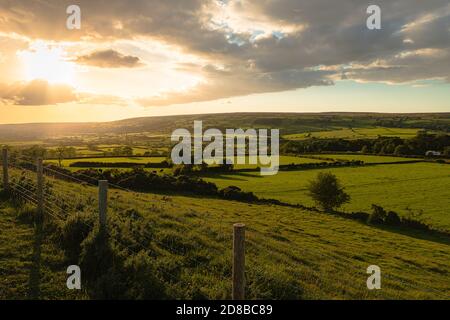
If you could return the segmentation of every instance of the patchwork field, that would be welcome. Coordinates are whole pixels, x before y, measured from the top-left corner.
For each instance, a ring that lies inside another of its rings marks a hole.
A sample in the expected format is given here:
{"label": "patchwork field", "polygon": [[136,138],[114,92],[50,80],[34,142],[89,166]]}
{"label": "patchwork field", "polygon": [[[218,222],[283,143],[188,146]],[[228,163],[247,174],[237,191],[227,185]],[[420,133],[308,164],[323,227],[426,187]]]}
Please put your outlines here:
{"label": "patchwork field", "polygon": [[[105,158],[101,157],[99,158],[93,158],[71,159],[66,159],[61,161],[62,167],[68,167],[72,164],[76,162],[89,162],[110,163],[120,163],[118,162],[129,163],[143,164],[152,163],[160,163],[167,159],[164,157],[111,157]],[[57,165],[59,164],[58,160],[47,160],[44,162],[51,163]]]}
{"label": "patchwork field", "polygon": [[[448,234],[416,228],[406,223],[369,223],[315,210],[270,204],[256,200],[247,194],[231,189],[219,191],[211,185],[197,179],[198,175],[222,188],[237,186],[262,198],[277,199],[287,203],[316,206],[307,193],[307,184],[321,172],[333,172],[351,196],[351,201],[340,209],[345,212],[370,211],[372,203],[422,222],[436,229],[450,231],[450,168],[448,164],[407,157],[368,155],[350,152],[362,149],[422,155],[431,148],[443,153],[438,162],[448,161],[449,137],[431,133],[448,132],[450,122],[448,114],[270,114],[189,115],[132,119],[108,123],[46,124],[0,126],[0,139],[8,145],[11,157],[9,172],[14,192],[0,192],[0,299],[95,299],[108,298],[143,299],[231,299],[232,225],[239,222],[246,223],[246,299],[450,299],[450,242]],[[146,171],[170,175],[165,177],[126,171],[148,163],[158,164],[168,159],[171,150],[170,133],[177,128],[192,129],[193,120],[204,120],[204,128],[278,128],[285,139],[280,141],[280,165],[307,164],[291,171],[280,171],[276,176],[261,176],[256,164],[234,164],[235,172],[226,173],[179,167],[147,166]],[[96,181],[103,179],[104,172],[84,172],[94,176],[91,181],[76,175],[64,174],[64,180],[55,180],[55,170],[46,170],[44,195],[45,223],[41,225],[34,219],[36,211],[32,203],[38,195],[34,168],[36,157],[44,157],[46,164],[59,165],[58,157],[63,157],[62,166],[71,171],[86,169],[92,164],[70,167],[74,162],[97,163],[105,170],[120,166],[121,173],[108,176],[109,181],[106,238],[98,229],[99,193]],[[83,277],[91,277],[95,281],[83,283],[83,290],[76,292],[66,290],[66,267],[73,264],[83,266]],[[367,290],[367,266],[376,264],[382,268],[382,290]],[[387,148],[390,141],[379,136],[403,138],[400,143],[409,149]],[[367,165],[361,166],[340,163],[331,165],[326,163],[360,160]],[[420,129],[429,133],[416,136]],[[349,152],[333,154],[335,149]],[[297,154],[309,150],[314,153]]]}
{"label": "patchwork field", "polygon": [[318,154],[314,155],[305,155],[305,157],[311,156],[315,158],[331,159],[338,160],[344,160],[348,161],[357,160],[363,161],[368,164],[375,163],[380,163],[401,162],[419,160],[421,159],[398,157],[386,156],[355,154]]}
{"label": "patchwork field", "polygon": [[[394,164],[359,167],[333,168],[324,170],[335,174],[341,181],[352,198],[350,203],[343,208],[348,211],[369,211],[372,204],[380,205],[389,210],[397,211],[402,215],[408,214],[411,209],[414,213],[423,212],[421,219],[429,222],[436,227],[450,230],[450,172],[450,168],[447,164],[427,163],[416,163],[412,164]],[[274,176],[260,176],[258,172],[254,172],[206,177],[207,180],[215,183],[221,187],[235,185],[246,191],[251,191],[262,198],[272,198],[294,204],[298,203],[310,206],[315,204],[307,194],[307,185],[321,170],[298,171],[280,172]]]}
{"label": "patchwork field", "polygon": [[408,128],[395,128],[377,127],[372,128],[340,128],[335,130],[331,130],[314,132],[310,132],[295,134],[289,134],[282,137],[288,140],[302,140],[312,138],[319,138],[323,139],[330,138],[355,139],[372,138],[376,138],[379,136],[391,137],[410,138],[414,137],[420,129]]}
{"label": "patchwork field", "polygon": [[[289,156],[279,156],[279,165],[299,164],[314,163],[318,163],[329,162],[329,160],[323,159],[316,159],[303,157]],[[265,166],[261,164],[260,163],[256,165],[254,164],[248,164],[248,158],[240,157],[236,157],[235,160],[234,168],[237,169],[251,169],[255,168],[259,166]],[[238,164],[238,160],[247,162],[245,163],[247,164]],[[207,161],[205,160],[205,162],[209,162]]]}

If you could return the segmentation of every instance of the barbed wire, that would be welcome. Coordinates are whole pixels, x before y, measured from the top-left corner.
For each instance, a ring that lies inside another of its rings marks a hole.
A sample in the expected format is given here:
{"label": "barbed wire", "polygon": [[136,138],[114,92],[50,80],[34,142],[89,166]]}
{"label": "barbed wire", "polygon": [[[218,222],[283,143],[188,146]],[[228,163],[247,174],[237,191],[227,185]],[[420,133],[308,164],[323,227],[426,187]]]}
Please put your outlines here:
{"label": "barbed wire", "polygon": [[[168,251],[172,253],[179,251],[178,248],[169,245],[161,242],[153,238],[151,239],[143,235],[141,235],[142,240],[148,243],[153,243],[157,245],[161,249]],[[60,220],[64,220],[64,217],[60,215],[50,208],[51,205],[53,205],[62,211],[64,209],[56,204],[46,200],[45,203],[47,205],[45,208],[51,216]],[[115,242],[117,244],[127,249],[133,253],[138,254],[139,252],[132,249],[130,245],[125,244],[123,241],[119,241],[108,231],[108,238]],[[30,195],[24,192],[27,190],[19,185],[16,185],[21,188],[20,194],[37,205],[38,200],[34,198]],[[143,245],[138,240],[132,239],[133,244],[137,245],[141,249],[148,252],[149,251],[158,254],[158,252],[154,250]],[[204,263],[204,261],[190,257],[186,256],[182,256],[185,263],[198,264]],[[178,281],[180,280],[172,274],[159,270],[161,272],[173,280]],[[135,192],[119,186],[115,184],[111,184],[111,185],[127,191],[135,193]],[[62,175],[74,180],[78,180],[78,182],[84,182],[68,175],[62,174]],[[14,166],[14,168],[21,170],[27,170],[25,168]],[[91,227],[82,220],[81,223],[90,228]],[[53,171],[57,174],[61,174],[59,171],[54,170],[50,169],[50,171]],[[46,196],[49,197],[53,196],[47,193]],[[189,285],[189,283],[185,285]]]}
{"label": "barbed wire", "polygon": [[[263,248],[267,250],[259,250],[259,252],[269,252],[272,257],[285,254],[278,249],[274,251],[266,242],[261,243],[259,238],[264,236],[250,230],[248,240],[249,245],[257,247],[257,250]],[[64,221],[65,217],[52,210],[51,205],[62,212],[65,210],[57,203],[58,197],[47,192],[45,194],[44,205],[50,216]],[[397,276],[393,275],[387,275],[386,278],[393,281],[399,281],[403,284],[418,291],[424,291],[436,293],[439,297],[445,295],[438,290],[424,285],[425,284],[416,285]],[[305,245],[302,249],[307,255],[315,260],[320,257],[323,261],[327,260],[336,261],[337,258],[346,262],[355,262],[350,258],[340,255],[338,257],[329,254],[319,253],[309,249]],[[11,187],[28,201],[37,205],[38,201],[32,191],[16,183],[12,182]],[[149,238],[141,233],[140,238],[147,243],[154,243],[160,248],[168,251],[173,254],[180,251],[176,248],[153,238]],[[57,175],[59,175],[80,183],[87,184],[97,187],[97,184],[82,180],[53,169],[45,165],[43,169],[55,173],[52,178],[57,179]],[[108,238],[124,248],[135,254],[142,252],[134,250],[131,246],[126,244],[122,241],[115,239],[114,235],[108,232]],[[252,263],[252,269],[250,273],[257,274],[266,278],[267,276],[267,271],[257,263]],[[149,248],[145,246],[135,238],[131,238],[133,244],[141,248],[146,252],[151,252],[158,254],[153,248]],[[205,260],[196,259],[182,254],[183,261],[198,264],[204,264]],[[136,193],[137,192],[113,183],[109,183],[109,185],[116,188],[127,192]],[[180,280],[177,276],[162,270],[158,270],[163,274],[171,278],[176,281]],[[301,289],[301,284],[293,285],[289,283],[284,283],[289,287],[296,290]],[[28,168],[24,168],[13,164],[8,164],[17,170],[32,171]],[[79,176],[94,180],[94,178],[81,173],[77,173]],[[285,264],[290,268],[298,268],[299,264]],[[35,191],[34,183],[30,178],[25,177],[24,180],[31,183]],[[249,261],[253,261],[258,255],[249,255]],[[23,161],[36,167],[36,164],[28,160]],[[347,265],[353,269],[358,268],[351,263]],[[278,245],[287,245],[280,240]],[[82,221],[80,222],[89,227],[92,227]],[[279,260],[282,258],[278,257],[275,259]],[[313,269],[312,272],[318,272]],[[119,181],[120,183],[126,179]]]}

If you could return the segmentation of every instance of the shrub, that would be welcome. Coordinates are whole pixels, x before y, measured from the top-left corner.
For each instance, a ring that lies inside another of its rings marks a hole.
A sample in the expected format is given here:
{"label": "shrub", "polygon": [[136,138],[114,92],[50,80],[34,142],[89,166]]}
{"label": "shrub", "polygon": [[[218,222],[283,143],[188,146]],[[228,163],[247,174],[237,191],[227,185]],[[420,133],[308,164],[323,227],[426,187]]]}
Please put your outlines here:
{"label": "shrub", "polygon": [[225,199],[231,200],[244,201],[250,202],[258,200],[258,198],[251,192],[244,192],[238,187],[234,186],[230,186],[223,189],[219,192],[221,196]]}
{"label": "shrub", "polygon": [[396,212],[390,211],[389,211],[385,219],[385,223],[389,225],[396,226],[401,224],[401,220],[399,216]]}
{"label": "shrub", "polygon": [[312,198],[315,201],[326,211],[333,210],[350,201],[350,197],[344,190],[339,181],[335,175],[331,173],[322,173],[322,172],[318,174],[317,178],[309,183],[308,190],[309,194]]}
{"label": "shrub", "polygon": [[112,245],[106,233],[95,228],[81,244],[80,266],[83,271],[83,280],[86,285],[88,293],[92,299],[163,299],[167,297],[166,290],[163,281],[158,278],[155,264],[148,254],[144,251],[134,254],[127,250]]}
{"label": "shrub", "polygon": [[92,298],[105,300],[106,299],[137,300],[147,299],[148,300],[157,300],[167,298],[166,290],[163,282],[156,277],[156,271],[149,256],[142,251],[137,254],[121,260],[112,266],[102,274],[92,283],[89,291]]}
{"label": "shrub", "polygon": [[94,225],[94,216],[90,213],[76,213],[69,216],[65,221],[61,228],[61,246],[64,250],[67,258],[72,261],[78,261],[79,256],[81,252],[81,244],[87,237],[92,230]]}
{"label": "shrub", "polygon": [[368,213],[364,212],[353,212],[348,216],[353,219],[362,221],[366,221],[368,220],[370,215]]}
{"label": "shrub", "polygon": [[97,280],[108,273],[109,269],[115,267],[115,263],[118,259],[116,253],[111,246],[106,233],[96,228],[95,228],[81,244],[80,266],[83,271],[83,279],[88,286],[94,287]]}
{"label": "shrub", "polygon": [[130,257],[124,262],[124,272],[127,276],[126,283],[125,299],[146,299],[157,300],[167,298],[166,290],[162,281],[157,278],[154,264],[149,256],[143,250],[137,254]]}
{"label": "shrub", "polygon": [[372,212],[369,217],[367,223],[372,224],[383,224],[387,216],[387,214],[385,210],[380,206],[378,206],[374,204],[372,204]]}

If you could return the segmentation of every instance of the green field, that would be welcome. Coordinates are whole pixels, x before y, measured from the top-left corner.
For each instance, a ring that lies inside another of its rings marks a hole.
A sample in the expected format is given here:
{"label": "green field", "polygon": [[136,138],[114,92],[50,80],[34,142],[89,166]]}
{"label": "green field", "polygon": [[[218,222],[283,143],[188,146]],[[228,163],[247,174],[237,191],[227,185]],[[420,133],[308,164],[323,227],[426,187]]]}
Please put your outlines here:
{"label": "green field", "polygon": [[319,138],[323,139],[332,138],[353,139],[376,138],[380,136],[390,137],[411,138],[417,135],[417,132],[421,129],[407,128],[394,128],[376,127],[374,128],[341,128],[334,130],[301,133],[295,134],[289,134],[282,137],[288,140],[303,140],[311,138]]}
{"label": "green field", "polygon": [[[10,176],[12,185],[23,182],[25,197],[37,197],[36,174],[25,165],[29,158],[44,156],[46,164],[59,165],[57,148],[67,147],[62,166],[71,172],[87,168],[69,166],[75,162],[105,163],[103,170],[112,169],[115,162],[131,163],[120,171],[132,170],[133,164],[161,163],[171,151],[170,134],[176,128],[192,129],[194,120],[202,119],[205,128],[278,128],[284,139],[300,141],[281,141],[280,148],[287,154],[280,156],[280,165],[360,160],[367,165],[306,166],[272,176],[261,176],[256,164],[234,164],[235,172],[223,173],[211,171],[200,177],[221,187],[236,186],[261,198],[277,199],[286,203],[317,206],[307,194],[307,184],[321,172],[333,172],[351,196],[351,202],[338,209],[346,213],[361,211],[370,213],[372,203],[447,233],[419,229],[407,224],[370,224],[364,221],[349,219],[350,215],[332,214],[309,208],[272,204],[243,197],[247,195],[235,191],[237,201],[225,200],[234,190],[219,191],[195,179],[202,172],[196,167],[189,176],[158,177],[136,173],[121,177],[112,171],[108,194],[108,218],[107,237],[95,242],[98,223],[98,186],[78,180],[82,175],[55,180],[50,171],[45,169],[45,222],[43,227],[31,217],[36,214],[35,205],[20,205],[15,197],[0,188],[0,299],[101,299],[106,297],[91,289],[105,290],[108,299],[231,299],[233,223],[246,223],[246,299],[449,299],[450,285],[450,165],[423,159],[350,153],[332,153],[337,142],[313,139],[350,139],[337,150],[357,150],[368,142],[353,139],[376,139],[381,136],[405,138],[402,143],[421,155],[436,141],[413,139],[421,129],[430,133],[449,132],[450,114],[378,114],[336,113],[312,114],[238,113],[234,114],[188,115],[131,119],[105,123],[44,124],[0,126],[0,137],[22,161],[11,161]],[[67,265],[82,265],[85,252],[89,267],[83,269],[82,277],[101,269],[100,276],[89,283],[83,283],[82,291],[70,291],[66,289]],[[368,290],[366,286],[369,265],[379,265],[382,272],[382,290]],[[158,169],[148,167],[145,171],[172,174],[173,168]],[[138,190],[154,190],[154,193],[130,192],[112,183]],[[313,152],[295,156],[300,150],[318,150]],[[130,153],[130,146],[134,156],[115,156]],[[447,147],[439,143],[439,152]],[[85,221],[93,223],[85,229]],[[153,157],[140,156],[147,152]],[[18,166],[28,170],[19,172]]]}
{"label": "green field", "polygon": [[[372,204],[380,205],[389,210],[398,211],[399,214],[404,215],[408,213],[408,208],[416,212],[423,211],[422,219],[439,228],[450,230],[450,216],[448,212],[450,205],[450,168],[447,164],[425,163],[416,163],[412,164],[395,164],[360,167],[332,168],[323,171],[333,172],[341,181],[352,198],[350,204],[345,205],[344,209],[348,211],[369,211]],[[277,199],[294,204],[298,203],[310,206],[314,204],[307,194],[308,181],[312,180],[321,170],[308,170],[306,171],[295,171],[281,172],[273,176],[260,176],[258,172],[236,174],[216,176],[208,176],[207,180],[215,183],[220,187],[235,185],[246,191],[251,191],[260,197]]]}
{"label": "green field", "polygon": [[419,160],[421,159],[398,157],[386,156],[355,154],[326,154],[322,153],[324,154],[305,155],[305,157],[311,156],[315,158],[333,159],[338,160],[347,160],[345,161],[359,160],[369,164],[374,163],[402,162],[409,161]]}
{"label": "green field", "polygon": [[[315,159],[303,157],[289,156],[285,156],[281,155],[280,157],[279,155],[279,165],[299,164],[314,163],[318,163],[329,162],[328,160],[324,159],[323,160],[319,159]],[[259,166],[262,167],[266,165],[259,164],[249,164],[248,157],[236,157],[234,160],[234,168],[237,169],[253,169]],[[247,164],[238,164],[238,160],[247,162],[245,163]],[[207,159],[205,162],[208,163]]]}
{"label": "green field", "polygon": [[[91,162],[112,163],[117,163],[121,162],[128,163],[144,164],[151,163],[160,163],[167,159],[164,157],[108,157],[106,158],[89,158],[69,159],[65,159],[61,162],[63,167],[69,167],[72,163],[79,162]],[[46,160],[45,163],[52,163],[57,165],[59,164],[58,160]]]}
{"label": "green field", "polygon": [[[253,299],[429,299],[435,298],[448,299],[450,267],[448,263],[450,252],[449,239],[424,235],[419,232],[403,233],[375,228],[343,218],[291,208],[266,205],[254,205],[230,201],[181,196],[165,196],[124,192],[112,189],[110,193],[111,202],[109,207],[110,227],[118,219],[124,221],[124,227],[137,231],[135,223],[151,226],[147,233],[151,236],[151,240],[138,239],[144,246],[122,245],[124,239],[116,233],[113,243],[116,248],[129,257],[137,255],[139,251],[151,256],[156,269],[155,274],[163,283],[172,298],[191,299],[193,295],[211,299],[230,299],[231,285],[231,232],[233,223],[242,222],[247,225],[246,244],[246,298]],[[14,212],[4,203],[0,220],[10,235],[0,238],[1,270],[7,271],[9,276],[0,282],[0,296],[7,299],[12,282],[19,290],[15,296],[29,289],[29,282],[20,265],[13,269],[9,266],[20,259],[26,263],[30,258],[25,254],[33,245],[33,238],[14,231],[22,228],[26,234],[32,232],[22,226]],[[52,264],[48,259],[42,259],[41,264],[50,264],[54,273],[53,277],[46,271],[46,277],[55,281],[46,281],[42,278],[37,283],[41,297],[68,298],[59,292],[65,288],[65,279],[56,280],[64,272],[60,262]],[[78,203],[85,203],[87,198],[96,196],[97,189],[59,181],[53,181],[54,188],[64,197]],[[382,268],[382,290],[366,290],[367,267],[374,263]],[[144,217],[140,220],[127,222],[124,212],[133,207]],[[169,248],[183,248],[183,255],[177,250]],[[18,257],[12,256],[10,252],[17,252]]]}

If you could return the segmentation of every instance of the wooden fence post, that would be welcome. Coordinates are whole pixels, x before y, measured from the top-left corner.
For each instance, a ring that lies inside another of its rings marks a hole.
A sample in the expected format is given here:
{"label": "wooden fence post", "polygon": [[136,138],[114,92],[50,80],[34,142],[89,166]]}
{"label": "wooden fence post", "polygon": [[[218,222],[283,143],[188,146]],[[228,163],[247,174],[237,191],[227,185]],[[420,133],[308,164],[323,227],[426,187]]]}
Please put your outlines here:
{"label": "wooden fence post", "polygon": [[99,188],[99,216],[100,228],[103,230],[107,229],[106,228],[107,216],[107,208],[108,188],[108,181],[106,180],[101,180],[98,182]]}
{"label": "wooden fence post", "polygon": [[232,300],[245,300],[245,224],[238,223],[233,225],[233,267],[232,274],[233,278],[232,291]]}
{"label": "wooden fence post", "polygon": [[5,191],[8,191],[9,189],[9,181],[8,162],[8,150],[7,148],[3,148],[2,152],[3,174],[3,187]]}
{"label": "wooden fence post", "polygon": [[42,158],[38,158],[36,163],[37,169],[37,195],[36,193],[37,199],[37,204],[38,214],[40,218],[43,218],[44,210],[44,186],[43,165],[43,160]]}

